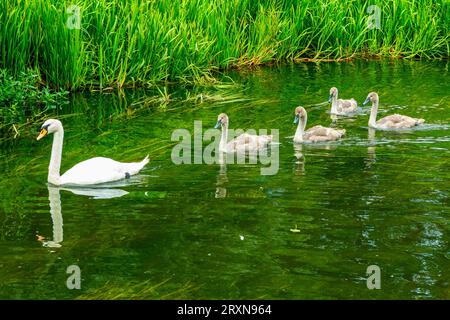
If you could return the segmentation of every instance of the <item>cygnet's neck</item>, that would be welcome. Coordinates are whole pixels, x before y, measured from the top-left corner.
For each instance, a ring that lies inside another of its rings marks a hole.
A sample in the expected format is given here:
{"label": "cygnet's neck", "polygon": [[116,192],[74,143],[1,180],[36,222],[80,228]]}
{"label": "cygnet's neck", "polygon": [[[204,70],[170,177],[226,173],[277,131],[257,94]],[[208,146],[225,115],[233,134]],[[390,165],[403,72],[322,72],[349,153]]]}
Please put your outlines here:
{"label": "cygnet's neck", "polygon": [[221,137],[219,145],[219,151],[225,151],[226,149],[227,144],[228,130],[228,123],[224,123],[222,126],[221,135]]}
{"label": "cygnet's neck", "polygon": [[303,142],[303,136],[306,125],[307,120],[307,116],[305,113],[304,118],[299,116],[299,119],[297,127],[294,138],[294,142]]}
{"label": "cygnet's neck", "polygon": [[338,96],[338,92],[336,92],[336,94],[332,96],[332,100],[331,113],[337,113],[337,104]]}
{"label": "cygnet's neck", "polygon": [[371,110],[369,121],[368,123],[369,127],[376,128],[376,121],[378,106],[378,99],[377,99],[375,100],[374,100],[372,105]]}

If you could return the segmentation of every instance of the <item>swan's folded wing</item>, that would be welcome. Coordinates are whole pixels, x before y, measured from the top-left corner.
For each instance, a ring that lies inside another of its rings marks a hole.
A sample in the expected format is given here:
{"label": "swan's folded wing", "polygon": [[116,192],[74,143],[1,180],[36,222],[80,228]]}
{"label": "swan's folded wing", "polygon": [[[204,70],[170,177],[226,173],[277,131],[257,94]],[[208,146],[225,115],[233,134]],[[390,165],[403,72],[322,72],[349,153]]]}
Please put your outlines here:
{"label": "swan's folded wing", "polygon": [[324,127],[320,125],[317,125],[305,131],[304,136],[304,138],[308,138],[312,136],[326,136],[327,134],[327,128]]}
{"label": "swan's folded wing", "polygon": [[229,150],[231,150],[239,152],[243,152],[256,151],[263,148],[272,141],[272,135],[253,135],[244,133],[232,140],[227,144]]}
{"label": "swan's folded wing", "polygon": [[236,144],[246,144],[253,143],[254,141],[254,135],[251,135],[247,133],[243,133],[232,140],[229,142],[232,142]]}
{"label": "swan's folded wing", "polygon": [[387,116],[377,121],[377,125],[381,127],[398,128],[409,128],[415,126],[424,122],[424,120],[422,119],[418,119],[407,116],[396,114],[388,116]]}
{"label": "swan's folded wing", "polygon": [[108,158],[96,157],[79,163],[74,166],[63,174],[61,177],[61,184],[87,185],[92,184],[96,184],[119,180],[125,178],[125,174],[122,163],[116,161]]}
{"label": "swan's folded wing", "polygon": [[312,136],[308,139],[312,142],[324,142],[329,141],[336,140],[336,138],[332,136]]}
{"label": "swan's folded wing", "polygon": [[357,110],[357,104],[356,100],[352,99],[347,100],[339,99],[338,102],[338,112],[346,113],[353,112]]}
{"label": "swan's folded wing", "polygon": [[331,128],[329,128],[318,125],[311,128],[306,131],[304,135],[304,139],[309,140],[314,142],[325,141],[335,140],[342,137],[345,133],[345,129],[340,130]]}

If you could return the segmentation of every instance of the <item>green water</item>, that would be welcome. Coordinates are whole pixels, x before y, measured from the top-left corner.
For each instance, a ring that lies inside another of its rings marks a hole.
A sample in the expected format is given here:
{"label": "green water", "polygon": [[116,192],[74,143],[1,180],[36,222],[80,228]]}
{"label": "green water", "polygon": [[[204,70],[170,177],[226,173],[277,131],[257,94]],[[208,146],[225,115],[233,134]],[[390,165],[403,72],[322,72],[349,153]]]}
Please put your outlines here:
{"label": "green water", "polygon": [[[1,193],[0,212],[0,299],[126,298],[287,299],[399,299],[450,299],[449,199],[450,185],[450,87],[448,62],[357,62],[353,63],[307,64],[257,69],[227,74],[224,80],[234,79],[235,85],[218,89],[167,88],[174,102],[148,107],[142,102],[156,94],[147,90],[74,95],[68,107],[48,115],[61,119],[65,127],[62,173],[80,161],[96,156],[106,156],[121,161],[137,161],[149,153],[152,161],[139,175],[112,188],[89,190],[66,190],[48,186],[46,182],[52,137],[36,142],[38,124],[17,138],[3,138],[0,143]],[[211,164],[174,165],[171,159],[173,129],[184,128],[193,132],[194,120],[203,120],[203,129],[214,126],[219,112],[228,112],[231,128],[279,128],[279,172],[275,175],[260,175],[261,164]],[[317,105],[327,100],[330,86],[339,87],[341,99],[353,97],[361,104],[370,90],[380,94],[380,116],[396,113],[425,118],[428,124],[423,129],[406,132],[367,132],[368,108],[363,108],[361,114],[352,118],[339,118],[334,125],[328,113],[328,105]],[[347,129],[347,136],[340,142],[295,148],[292,143],[294,107],[300,104],[308,110],[308,125],[333,125]],[[366,270],[370,264],[381,267],[381,290],[368,290]],[[81,271],[81,290],[68,290],[66,268],[77,264]],[[177,102],[188,95],[198,99],[188,102]]]}

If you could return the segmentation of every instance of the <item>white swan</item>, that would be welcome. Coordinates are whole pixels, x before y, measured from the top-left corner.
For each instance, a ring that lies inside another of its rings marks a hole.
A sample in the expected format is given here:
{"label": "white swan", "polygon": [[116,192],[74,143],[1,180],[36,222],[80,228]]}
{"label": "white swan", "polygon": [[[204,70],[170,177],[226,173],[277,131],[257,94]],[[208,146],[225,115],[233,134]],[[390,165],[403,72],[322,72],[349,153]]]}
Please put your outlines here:
{"label": "white swan", "polygon": [[48,182],[56,186],[65,185],[88,185],[97,184],[114,181],[126,178],[137,173],[149,162],[148,155],[141,162],[129,163],[121,163],[108,158],[97,157],[81,162],[77,164],[60,176],[60,170],[64,133],[63,126],[59,120],[49,119],[41,126],[40,133],[37,138],[37,141],[49,134],[54,133],[54,137],[48,175]]}
{"label": "white swan", "polygon": [[371,111],[368,126],[372,128],[379,129],[404,129],[413,127],[424,123],[425,120],[397,114],[387,116],[377,121],[376,120],[378,108],[379,98],[377,92],[370,92],[367,97],[363,104],[364,105],[371,101],[372,103]]}
{"label": "white swan", "polygon": [[219,145],[219,151],[227,153],[238,152],[243,152],[241,153],[250,152],[254,152],[262,149],[273,140],[273,135],[255,135],[244,133],[240,135],[231,141],[227,142],[229,121],[228,117],[225,113],[221,113],[218,117],[218,120],[215,126],[215,128],[221,127],[222,131],[221,135],[221,139]]}
{"label": "white swan", "polygon": [[342,99],[338,99],[338,90],[335,86],[330,89],[330,95],[328,101],[328,102],[332,102],[331,110],[330,112],[331,114],[340,115],[347,115],[356,112],[357,108],[357,104],[356,100],[352,98],[346,100]]}
{"label": "white swan", "polygon": [[53,232],[53,236],[52,240],[45,240],[45,237],[38,234],[37,233],[38,241],[41,241],[44,247],[56,248],[60,248],[63,241],[63,219],[61,209],[61,202],[59,188],[48,185],[50,212],[52,221]]}
{"label": "white swan", "polygon": [[293,139],[295,143],[310,142],[317,142],[332,141],[336,140],[340,138],[345,134],[346,130],[344,129],[336,129],[325,127],[318,125],[311,128],[305,131],[307,120],[307,112],[303,107],[299,106],[295,110],[295,115],[294,124],[298,124],[295,135]]}

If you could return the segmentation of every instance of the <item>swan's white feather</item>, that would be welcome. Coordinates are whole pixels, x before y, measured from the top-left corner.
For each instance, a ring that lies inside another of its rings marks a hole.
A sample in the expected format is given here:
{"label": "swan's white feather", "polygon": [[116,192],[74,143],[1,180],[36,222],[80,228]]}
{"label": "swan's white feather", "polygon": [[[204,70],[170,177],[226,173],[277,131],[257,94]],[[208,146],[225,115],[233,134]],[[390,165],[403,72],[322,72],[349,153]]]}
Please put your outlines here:
{"label": "swan's white feather", "polygon": [[347,100],[341,99],[337,99],[335,110],[337,111],[333,112],[331,112],[332,114],[341,115],[346,115],[351,114],[356,112],[357,108],[357,103],[355,99],[352,98]]}
{"label": "swan's white feather", "polygon": [[376,122],[377,128],[382,129],[400,129],[411,128],[418,125],[422,124],[426,121],[423,119],[419,119],[397,114],[393,114],[395,115],[390,115],[383,118],[382,118]]}
{"label": "swan's white feather", "polygon": [[273,139],[272,135],[253,135],[245,133],[226,143],[226,148],[219,151],[230,153],[237,152],[239,153],[254,152],[258,151],[266,147]]}
{"label": "swan's white feather", "polygon": [[142,162],[126,163],[122,163],[108,158],[100,157],[96,157],[77,164],[63,174],[60,179],[60,185],[87,185],[104,183],[124,179],[129,174],[130,176],[139,172],[148,162],[148,156]]}

